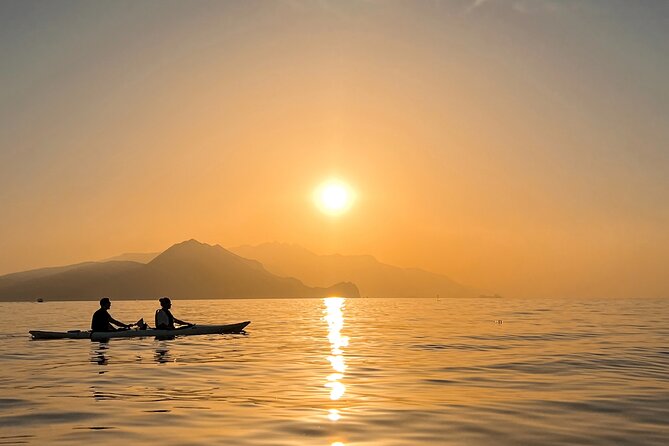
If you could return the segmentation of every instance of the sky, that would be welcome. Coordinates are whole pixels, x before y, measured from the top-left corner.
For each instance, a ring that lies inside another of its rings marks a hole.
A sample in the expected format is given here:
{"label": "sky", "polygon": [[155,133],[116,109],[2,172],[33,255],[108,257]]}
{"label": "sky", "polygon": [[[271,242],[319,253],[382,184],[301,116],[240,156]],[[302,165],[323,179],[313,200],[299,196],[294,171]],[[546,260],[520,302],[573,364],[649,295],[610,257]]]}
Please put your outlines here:
{"label": "sky", "polygon": [[[669,297],[669,69],[669,2],[608,0],[300,1],[6,1],[0,2],[0,273],[107,258],[125,252],[154,252],[191,238],[228,247],[274,241],[296,243],[317,253],[370,254],[387,263],[443,273],[460,282],[511,297]],[[355,190],[356,202],[342,215],[325,215],[313,202],[313,190],[333,177]]]}

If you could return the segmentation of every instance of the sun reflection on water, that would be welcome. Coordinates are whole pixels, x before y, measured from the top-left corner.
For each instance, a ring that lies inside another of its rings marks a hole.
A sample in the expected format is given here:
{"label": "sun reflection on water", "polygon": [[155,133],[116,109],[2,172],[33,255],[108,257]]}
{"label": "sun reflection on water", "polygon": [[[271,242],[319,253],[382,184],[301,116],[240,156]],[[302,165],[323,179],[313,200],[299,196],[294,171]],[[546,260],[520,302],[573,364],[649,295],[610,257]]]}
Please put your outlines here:
{"label": "sun reflection on water", "polygon": [[[341,334],[344,324],[344,317],[345,299],[340,297],[324,298],[325,312],[324,320],[328,323],[328,338],[330,345],[330,354],[326,357],[332,368],[332,372],[327,376],[325,386],[330,391],[329,396],[330,400],[334,402],[340,400],[345,393],[346,387],[342,382],[347,366],[345,361],[343,348],[348,346],[349,338]],[[327,417],[330,421],[335,422],[339,421],[343,417],[339,408],[332,408],[328,410]],[[341,441],[332,442],[330,446],[346,446]]]}
{"label": "sun reflection on water", "polygon": [[[342,381],[346,367],[342,348],[348,346],[348,337],[340,335],[344,324],[343,308],[344,310],[345,299],[340,297],[324,298],[325,307],[325,320],[328,324],[328,337],[331,347],[331,353],[327,358],[331,365],[335,373],[331,373],[327,378],[327,382],[324,387],[330,388],[330,399],[334,401],[338,400],[344,395],[346,388]],[[329,418],[334,421],[333,418],[339,419],[339,415],[337,410],[337,417],[333,417],[331,410]]]}
{"label": "sun reflection on water", "polygon": [[328,415],[328,419],[330,419],[332,421],[338,421],[341,417],[339,410],[335,409],[330,409]]}

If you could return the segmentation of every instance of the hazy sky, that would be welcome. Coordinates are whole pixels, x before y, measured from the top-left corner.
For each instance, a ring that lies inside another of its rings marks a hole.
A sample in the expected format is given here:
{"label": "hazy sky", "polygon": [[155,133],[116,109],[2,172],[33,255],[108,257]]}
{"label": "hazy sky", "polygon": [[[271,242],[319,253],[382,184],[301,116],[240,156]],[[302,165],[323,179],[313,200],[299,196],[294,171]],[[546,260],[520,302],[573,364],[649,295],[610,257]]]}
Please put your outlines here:
{"label": "hazy sky", "polygon": [[[420,1],[16,1],[0,1],[0,273],[107,257],[124,252],[156,251],[188,238],[229,246],[274,241],[294,242],[318,253],[371,254],[385,262],[442,272],[462,282],[512,296],[669,296],[669,1],[502,0]],[[312,190],[331,176],[346,181],[358,194],[354,208],[339,217],[324,215],[312,204]]]}

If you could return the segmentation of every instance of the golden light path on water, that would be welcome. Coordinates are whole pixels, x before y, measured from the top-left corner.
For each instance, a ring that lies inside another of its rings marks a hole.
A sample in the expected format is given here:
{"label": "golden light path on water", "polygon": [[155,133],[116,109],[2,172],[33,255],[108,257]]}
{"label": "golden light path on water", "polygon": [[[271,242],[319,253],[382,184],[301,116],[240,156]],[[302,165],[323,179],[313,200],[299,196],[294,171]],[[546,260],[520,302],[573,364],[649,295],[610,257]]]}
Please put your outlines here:
{"label": "golden light path on water", "polygon": [[[331,352],[327,358],[332,368],[333,372],[328,375],[325,387],[331,391],[329,396],[331,401],[336,401],[341,399],[346,391],[346,387],[342,382],[346,368],[345,360],[343,354],[343,348],[348,346],[349,338],[341,334],[344,324],[344,315],[345,299],[340,297],[324,298],[325,309],[324,311],[325,315],[324,319],[328,325],[328,339],[330,343]],[[340,412],[336,407],[328,410],[328,419],[334,422],[338,421],[342,417]],[[345,446],[342,442],[334,442],[330,446]]]}

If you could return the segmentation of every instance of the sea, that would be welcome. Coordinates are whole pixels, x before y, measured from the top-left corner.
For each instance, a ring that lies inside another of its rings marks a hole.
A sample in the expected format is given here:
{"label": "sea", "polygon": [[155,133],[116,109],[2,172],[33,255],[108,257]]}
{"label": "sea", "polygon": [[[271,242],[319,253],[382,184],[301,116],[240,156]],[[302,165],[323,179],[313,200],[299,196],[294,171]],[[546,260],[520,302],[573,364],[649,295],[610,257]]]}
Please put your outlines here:
{"label": "sea", "polygon": [[[208,325],[252,320],[244,334],[179,337],[169,340],[150,338],[114,339],[104,343],[87,340],[30,340],[29,329],[53,330],[86,329],[98,302],[0,303],[0,444],[75,445],[289,445],[351,446],[448,445],[669,445],[669,299],[522,299],[490,298],[460,299],[333,299],[173,300],[173,313],[180,319]],[[110,313],[120,321],[152,320],[157,301],[114,301]]]}

